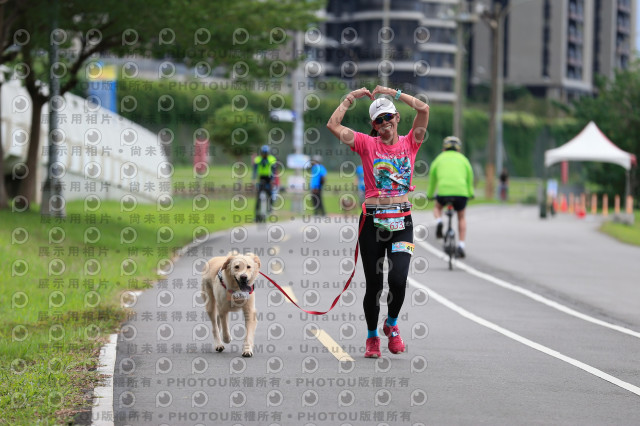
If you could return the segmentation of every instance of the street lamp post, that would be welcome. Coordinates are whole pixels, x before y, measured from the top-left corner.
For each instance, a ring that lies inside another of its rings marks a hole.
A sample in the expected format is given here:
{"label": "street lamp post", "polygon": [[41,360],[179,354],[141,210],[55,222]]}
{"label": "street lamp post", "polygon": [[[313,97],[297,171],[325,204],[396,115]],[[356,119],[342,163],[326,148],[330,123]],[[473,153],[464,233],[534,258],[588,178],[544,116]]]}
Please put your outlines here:
{"label": "street lamp post", "polygon": [[495,2],[492,10],[485,10],[481,15],[484,21],[488,24],[491,34],[491,89],[489,135],[488,144],[488,153],[485,174],[486,178],[485,197],[489,199],[494,198],[494,181],[496,173],[496,165],[500,173],[502,168],[503,146],[502,118],[503,106],[503,82],[502,67],[503,61],[502,54],[504,44],[503,39],[504,20],[509,11],[509,6],[503,8],[501,2]]}
{"label": "street lamp post", "polygon": [[495,118],[496,146],[496,175],[499,176],[502,170],[504,154],[503,137],[503,121],[504,99],[504,80],[503,76],[504,52],[504,25],[507,9],[505,9],[498,15],[498,23],[495,36],[497,40],[496,53],[498,68],[496,75],[497,80],[495,89],[496,95],[496,114]]}
{"label": "street lamp post", "polygon": [[[382,29],[386,31],[389,27],[390,23],[389,18],[390,0],[383,0],[383,14]],[[385,62],[389,60],[389,52],[388,39],[385,37],[382,41],[381,51],[382,55],[382,60],[385,66],[389,65]],[[381,76],[381,84],[384,88],[388,86],[388,73],[384,69]]]}
{"label": "street lamp post", "polygon": [[300,62],[292,74],[293,98],[293,105],[295,113],[295,119],[293,129],[293,145],[295,154],[302,155],[303,149],[304,115],[304,95],[306,84],[303,71],[304,63],[302,60],[304,48],[304,34],[299,30],[295,36],[295,54],[299,56]]}
{"label": "street lamp post", "polygon": [[[304,133],[304,94],[306,91],[306,82],[303,71],[304,64],[302,60],[304,53],[304,36],[303,32],[299,31],[295,34],[294,47],[295,56],[298,55],[299,62],[292,74],[293,107],[294,111],[293,142],[294,152],[297,157],[303,155]],[[300,185],[293,190],[293,196],[291,208],[294,213],[303,213],[304,209],[301,191],[303,187],[301,183],[303,179],[301,168],[295,168],[295,185]]]}
{"label": "street lamp post", "polygon": [[465,34],[465,24],[477,21],[479,15],[469,13],[464,6],[464,3],[461,1],[458,6],[458,11],[455,18],[457,25],[456,33],[457,43],[457,51],[455,59],[456,78],[455,79],[455,97],[453,134],[459,138],[463,138],[463,125],[462,114],[464,103],[464,76]]}
{"label": "street lamp post", "polygon": [[503,73],[504,29],[505,19],[513,7],[531,0],[493,0],[493,10],[485,9],[479,14],[488,25],[491,33],[492,54],[491,75],[490,128],[489,127],[488,155],[486,169],[486,179],[485,196],[489,198],[494,198],[494,180],[496,169],[498,174],[501,174],[504,154],[502,115],[503,117],[503,94],[504,90]]}

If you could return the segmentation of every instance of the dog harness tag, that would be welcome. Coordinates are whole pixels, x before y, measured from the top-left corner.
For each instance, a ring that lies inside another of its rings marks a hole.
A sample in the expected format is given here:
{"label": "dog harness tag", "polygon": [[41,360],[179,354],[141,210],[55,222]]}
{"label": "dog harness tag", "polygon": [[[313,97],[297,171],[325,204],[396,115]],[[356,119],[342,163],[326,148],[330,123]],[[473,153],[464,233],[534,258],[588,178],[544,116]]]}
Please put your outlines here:
{"label": "dog harness tag", "polygon": [[248,292],[241,291],[237,291],[232,293],[232,296],[235,301],[239,301],[248,300],[250,296],[250,293]]}

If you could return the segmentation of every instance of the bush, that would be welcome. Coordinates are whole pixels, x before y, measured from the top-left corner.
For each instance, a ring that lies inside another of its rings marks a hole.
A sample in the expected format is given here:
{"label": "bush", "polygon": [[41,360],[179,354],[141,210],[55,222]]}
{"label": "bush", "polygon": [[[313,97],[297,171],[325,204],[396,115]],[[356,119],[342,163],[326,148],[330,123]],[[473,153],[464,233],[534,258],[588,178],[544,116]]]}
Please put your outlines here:
{"label": "bush", "polygon": [[[292,97],[276,92],[242,90],[225,81],[214,88],[204,87],[201,82],[180,82],[131,80],[118,82],[118,98],[121,106],[134,99],[137,106],[131,110],[121,111],[122,115],[156,132],[163,128],[170,128],[176,136],[169,155],[174,164],[190,164],[196,129],[206,129],[221,150],[215,150],[217,163],[232,162],[237,155],[246,155],[260,144],[267,143],[282,162],[293,150],[293,123],[270,121],[269,116],[270,106],[292,109]],[[512,176],[527,176],[541,175],[543,151],[565,142],[575,135],[578,129],[574,120],[556,119],[546,125],[542,120],[531,114],[506,111],[503,117],[503,137],[507,161],[505,165]],[[327,84],[328,90],[310,94],[304,117],[304,154],[322,154],[326,167],[336,171],[345,160],[357,162],[358,158],[326,129],[326,123],[348,89],[343,90],[339,84]],[[463,139],[464,152],[472,162],[483,164],[486,160],[486,147],[488,138],[489,118],[487,112],[474,108],[466,108],[463,113],[464,134]],[[426,141],[417,157],[430,163],[441,150],[441,141],[452,132],[453,106],[445,104],[432,104]],[[368,110],[370,104],[367,99],[359,99],[345,117],[342,124],[358,131],[368,134],[371,128]],[[399,134],[406,134],[411,128],[415,112],[407,105],[398,102],[397,107],[401,115]],[[250,136],[243,146],[231,144],[231,131],[245,125],[250,126],[244,129]],[[224,124],[225,118],[238,125],[232,128]],[[161,106],[163,102],[171,104],[171,108]],[[519,93],[519,99],[525,98],[526,93]],[[315,95],[320,101],[315,103]]]}

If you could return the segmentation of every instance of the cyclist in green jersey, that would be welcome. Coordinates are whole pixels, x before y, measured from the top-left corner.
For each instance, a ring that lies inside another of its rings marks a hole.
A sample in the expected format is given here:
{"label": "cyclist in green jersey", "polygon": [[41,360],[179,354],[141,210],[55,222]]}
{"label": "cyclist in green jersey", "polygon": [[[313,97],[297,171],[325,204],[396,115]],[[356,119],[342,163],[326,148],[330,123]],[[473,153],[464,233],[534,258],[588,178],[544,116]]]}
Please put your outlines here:
{"label": "cyclist in green jersey", "polygon": [[253,178],[254,182],[257,176],[259,178],[255,212],[259,212],[260,208],[260,195],[261,191],[265,191],[267,200],[267,211],[271,213],[271,206],[274,196],[272,189],[272,182],[274,175],[277,161],[276,157],[270,154],[269,146],[265,145],[261,147],[260,156],[257,156],[254,161],[253,174]]}
{"label": "cyclist in green jersey", "polygon": [[468,198],[474,198],[473,177],[472,168],[467,158],[460,152],[462,147],[460,139],[454,136],[449,136],[443,140],[443,151],[433,160],[429,173],[429,184],[427,194],[428,198],[432,198],[437,193],[434,214],[437,221],[436,234],[437,239],[443,237],[442,209],[446,204],[451,203],[458,217],[459,242],[457,256],[461,258],[465,257],[465,248],[466,226],[465,210]]}

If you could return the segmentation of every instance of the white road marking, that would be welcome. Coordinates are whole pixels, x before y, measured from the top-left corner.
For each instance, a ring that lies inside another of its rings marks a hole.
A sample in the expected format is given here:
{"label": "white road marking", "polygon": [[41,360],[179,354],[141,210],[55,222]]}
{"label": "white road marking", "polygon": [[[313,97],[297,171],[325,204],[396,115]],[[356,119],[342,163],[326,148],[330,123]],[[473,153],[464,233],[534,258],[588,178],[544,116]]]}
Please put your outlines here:
{"label": "white road marking", "polygon": [[315,329],[314,333],[317,339],[340,361],[354,361],[352,357],[346,352],[342,348],[328,333],[321,329]]}
{"label": "white road marking", "polygon": [[[478,277],[501,287],[523,295],[531,299],[557,310],[585,321],[626,334],[640,339],[640,333],[624,327],[610,323],[601,320],[582,313],[531,291],[510,283],[478,270],[458,260],[454,260],[454,266],[470,274]],[[440,258],[448,261],[448,256],[428,243],[419,240],[419,245]]]}
{"label": "white road marking", "polygon": [[113,419],[113,379],[116,356],[117,333],[109,335],[109,342],[102,347],[99,359],[98,373],[104,377],[102,385],[94,388],[94,404],[92,408],[92,426],[111,426],[114,424]]}
{"label": "white road marking", "polygon": [[[332,354],[340,361],[354,361],[352,357],[346,352],[342,348],[328,333],[321,329],[318,328],[313,331],[316,337],[329,351]],[[297,303],[299,303],[295,295],[291,286],[281,285],[281,288]],[[291,303],[291,301],[285,298],[288,303]]]}
{"label": "white road marking", "polygon": [[531,348],[558,359],[583,370],[593,375],[609,382],[630,392],[640,396],[640,387],[634,385],[617,378],[596,368],[575,359],[567,356],[543,345],[528,339],[474,314],[457,305],[443,296],[412,278],[408,278],[408,282],[412,285],[426,291],[429,295],[433,299],[462,316],[478,324],[488,328]]}

